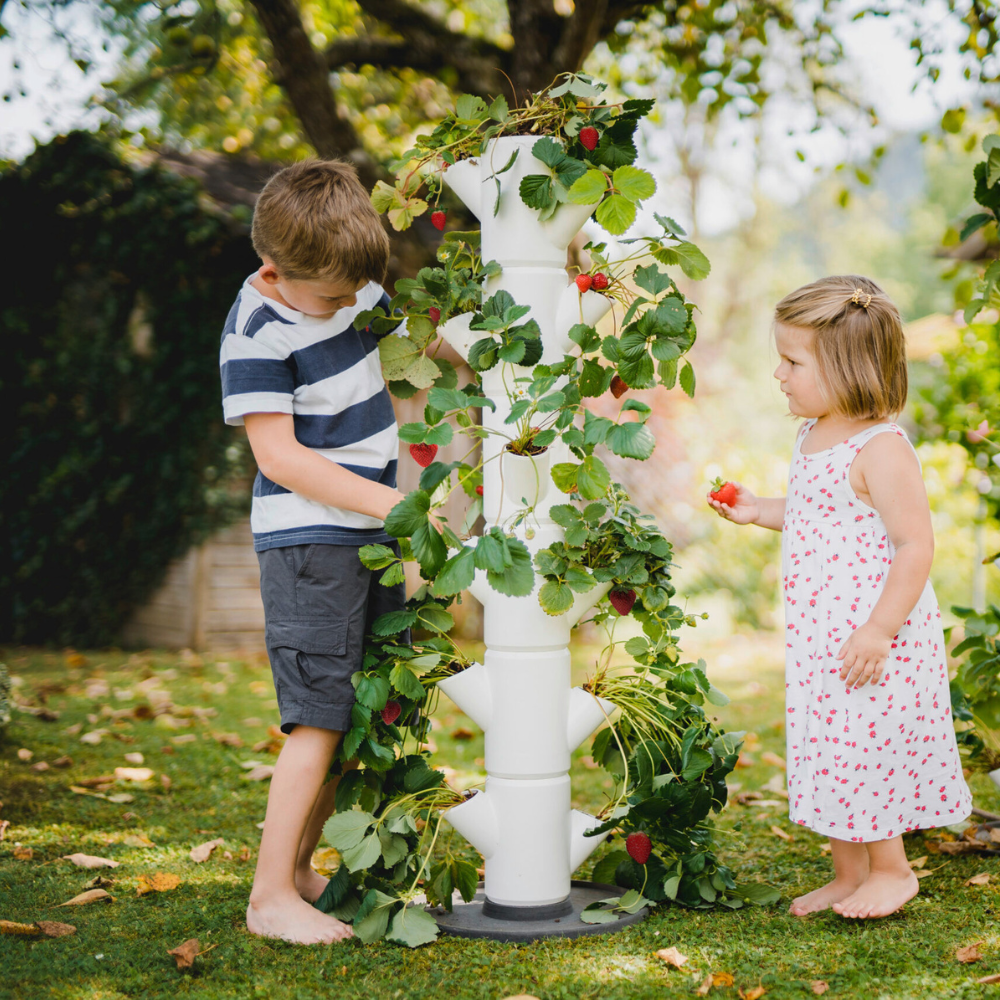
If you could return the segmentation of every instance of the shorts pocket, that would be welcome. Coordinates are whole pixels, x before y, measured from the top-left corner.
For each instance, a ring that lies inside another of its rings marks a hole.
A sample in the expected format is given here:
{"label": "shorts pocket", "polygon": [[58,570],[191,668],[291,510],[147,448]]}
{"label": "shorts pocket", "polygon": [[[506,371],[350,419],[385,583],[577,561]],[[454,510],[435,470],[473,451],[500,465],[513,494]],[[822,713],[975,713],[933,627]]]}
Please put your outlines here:
{"label": "shorts pocket", "polygon": [[349,681],[354,669],[347,659],[350,625],[349,619],[317,621],[310,620],[287,620],[269,623],[266,629],[266,642],[272,654],[272,664],[282,664],[281,676],[276,678],[291,697],[297,700],[308,697],[330,703],[353,700],[353,687]]}

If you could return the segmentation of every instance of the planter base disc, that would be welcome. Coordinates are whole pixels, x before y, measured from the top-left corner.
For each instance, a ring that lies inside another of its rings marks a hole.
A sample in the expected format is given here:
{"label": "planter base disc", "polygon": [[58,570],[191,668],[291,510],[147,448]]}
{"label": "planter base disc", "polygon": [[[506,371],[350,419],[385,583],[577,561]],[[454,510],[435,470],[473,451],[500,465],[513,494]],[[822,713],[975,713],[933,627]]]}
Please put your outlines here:
{"label": "planter base disc", "polygon": [[650,911],[645,907],[634,914],[620,914],[618,920],[612,923],[591,924],[580,921],[580,914],[588,905],[625,892],[619,887],[573,880],[569,900],[572,905],[572,913],[562,917],[548,919],[500,920],[483,915],[485,892],[481,886],[472,902],[455,904],[451,913],[437,907],[428,911],[434,916],[443,933],[465,938],[486,938],[504,942],[528,942],[549,937],[577,937],[587,935],[612,933],[642,921]]}

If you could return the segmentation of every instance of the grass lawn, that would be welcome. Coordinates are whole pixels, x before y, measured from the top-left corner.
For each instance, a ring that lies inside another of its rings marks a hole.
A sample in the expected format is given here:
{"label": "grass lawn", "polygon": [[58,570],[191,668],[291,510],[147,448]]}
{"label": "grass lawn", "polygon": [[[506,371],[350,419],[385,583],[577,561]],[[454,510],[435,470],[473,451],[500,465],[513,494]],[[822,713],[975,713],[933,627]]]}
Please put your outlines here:
{"label": "grass lawn", "polygon": [[[976,984],[976,979],[1000,971],[1000,939],[994,910],[1000,909],[1000,882],[966,888],[970,876],[996,870],[995,859],[934,854],[923,834],[908,838],[909,857],[929,855],[920,895],[900,914],[872,924],[849,924],[831,912],[800,920],[786,914],[789,898],[825,882],[830,866],[820,838],[790,824],[780,794],[764,789],[764,805],[729,805],[717,822],[722,856],[743,881],[765,880],[783,893],[777,907],[698,913],[670,907],[617,934],[528,945],[507,945],[445,938],[415,951],[388,944],[304,948],[250,937],[243,923],[268,783],[247,780],[247,761],[274,762],[267,749],[253,751],[276,718],[269,672],[265,660],[108,652],[75,654],[4,650],[18,700],[60,712],[55,722],[17,712],[0,747],[0,819],[11,822],[0,845],[0,920],[72,922],[78,933],[58,939],[0,936],[0,997],[4,1000],[152,1000],[165,997],[232,998],[501,998],[524,993],[541,998],[690,998],[709,973],[730,973],[735,985],[713,987],[708,995],[723,999],[762,985],[768,998],[814,997],[813,980],[828,983],[827,997],[904,1000],[1000,996],[1000,987]],[[687,640],[687,650],[706,657],[714,680],[733,700],[718,716],[725,727],[755,732],[749,751],[753,763],[731,776],[743,791],[780,787],[781,769],[762,757],[784,752],[780,636],[717,638],[699,633]],[[442,696],[433,737],[456,785],[483,779],[481,733]],[[57,909],[97,875],[60,858],[78,851],[122,862],[111,871],[113,901]],[[124,754],[141,753],[155,775],[147,782],[118,781],[104,796],[132,795],[131,802],[74,793],[69,787],[129,765]],[[606,791],[603,773],[590,767],[587,744],[574,755],[574,806],[599,809]],[[193,936],[211,950],[183,973],[166,952]],[[176,890],[136,895],[140,875],[175,873],[181,880]],[[108,714],[168,700],[176,706],[168,717],[137,720]],[[977,806],[1000,812],[1000,796],[987,778],[973,780]],[[682,970],[666,967],[653,953],[673,945],[690,958]],[[216,837],[225,841],[204,864],[190,861],[188,850]],[[955,949],[978,942],[984,959],[969,966],[956,961]],[[32,766],[66,756],[72,764],[39,771]],[[105,729],[97,744],[80,738]]]}

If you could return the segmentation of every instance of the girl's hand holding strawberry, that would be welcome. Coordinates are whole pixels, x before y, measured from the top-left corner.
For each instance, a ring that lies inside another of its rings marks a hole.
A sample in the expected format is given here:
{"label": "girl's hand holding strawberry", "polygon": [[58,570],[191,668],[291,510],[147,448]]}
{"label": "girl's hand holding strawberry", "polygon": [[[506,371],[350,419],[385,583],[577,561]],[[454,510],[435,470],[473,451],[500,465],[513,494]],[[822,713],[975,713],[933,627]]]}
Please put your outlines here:
{"label": "girl's hand holding strawberry", "polygon": [[[755,523],[760,515],[760,507],[757,497],[740,483],[731,482],[726,484],[722,489],[707,493],[707,500],[720,516],[737,524],[746,524]],[[723,499],[731,496],[732,502],[728,504],[716,498],[716,494],[721,494]],[[723,494],[722,490],[728,491]]]}
{"label": "girl's hand holding strawberry", "polygon": [[878,685],[884,672],[888,656],[891,651],[892,637],[869,620],[853,632],[843,644],[835,658],[843,661],[839,674],[841,681],[845,679],[848,689],[860,688],[869,683],[873,686]]}

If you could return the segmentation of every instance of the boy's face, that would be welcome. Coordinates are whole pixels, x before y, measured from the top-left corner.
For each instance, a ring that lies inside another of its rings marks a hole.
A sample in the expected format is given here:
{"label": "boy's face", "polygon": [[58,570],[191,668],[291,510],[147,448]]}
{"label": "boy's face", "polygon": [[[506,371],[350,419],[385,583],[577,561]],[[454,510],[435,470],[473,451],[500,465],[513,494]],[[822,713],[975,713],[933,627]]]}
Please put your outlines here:
{"label": "boy's face", "polygon": [[271,261],[265,259],[258,272],[258,277],[265,287],[260,290],[291,308],[311,317],[327,319],[336,314],[340,309],[354,307],[357,294],[367,283],[355,284],[341,280],[317,279],[289,279],[281,276]]}

